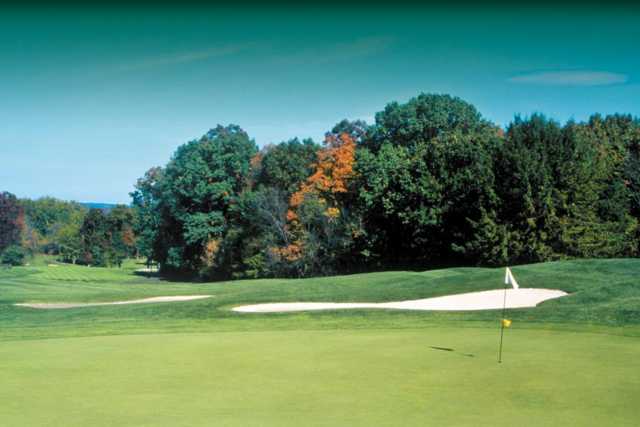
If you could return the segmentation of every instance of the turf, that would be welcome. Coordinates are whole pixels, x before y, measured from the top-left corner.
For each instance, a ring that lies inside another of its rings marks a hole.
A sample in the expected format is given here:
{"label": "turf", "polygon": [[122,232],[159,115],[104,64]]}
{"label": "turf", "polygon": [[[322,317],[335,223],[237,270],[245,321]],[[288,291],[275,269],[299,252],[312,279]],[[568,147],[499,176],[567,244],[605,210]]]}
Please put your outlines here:
{"label": "turf", "polygon": [[240,332],[210,334],[154,335],[80,338],[5,343],[0,350],[3,384],[0,388],[4,425],[127,426],[284,425],[456,425],[460,426],[559,425],[632,425],[636,422],[640,364],[640,343],[629,337],[510,330],[504,364],[498,365],[495,360],[495,331],[440,328],[424,330]]}
{"label": "turf", "polygon": [[[508,310],[514,322],[505,337],[505,363],[496,364],[499,312],[444,313],[364,310],[277,314],[239,314],[227,310],[237,304],[281,301],[385,301],[420,298],[501,287],[502,269],[462,268],[424,272],[389,272],[299,280],[265,280],[207,283],[169,282],[133,274],[138,265],[131,261],[121,269],[103,269],[64,265],[49,267],[53,260],[39,257],[28,266],[0,271],[0,422],[0,426],[45,425],[445,425],[636,425],[640,396],[640,260],[582,260],[519,266],[512,269],[522,286],[564,289],[572,294],[531,309]],[[12,306],[16,302],[90,302],[211,293],[215,298],[189,302],[51,310],[37,310]]]}

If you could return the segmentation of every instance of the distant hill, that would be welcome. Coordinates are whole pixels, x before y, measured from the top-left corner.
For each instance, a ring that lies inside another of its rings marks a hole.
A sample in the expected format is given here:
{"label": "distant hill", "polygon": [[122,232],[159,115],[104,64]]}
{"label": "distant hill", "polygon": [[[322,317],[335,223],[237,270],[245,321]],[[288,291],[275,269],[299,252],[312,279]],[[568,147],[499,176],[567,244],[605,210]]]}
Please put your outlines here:
{"label": "distant hill", "polygon": [[89,209],[100,209],[104,211],[108,211],[112,209],[117,206],[119,205],[117,204],[110,203],[90,202],[81,202],[80,204],[85,207]]}

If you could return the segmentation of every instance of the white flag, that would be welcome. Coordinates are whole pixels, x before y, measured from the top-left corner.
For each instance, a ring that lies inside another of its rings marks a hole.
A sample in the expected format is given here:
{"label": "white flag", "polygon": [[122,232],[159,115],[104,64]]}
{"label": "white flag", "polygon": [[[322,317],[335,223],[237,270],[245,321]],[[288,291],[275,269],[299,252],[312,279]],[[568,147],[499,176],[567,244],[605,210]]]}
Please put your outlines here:
{"label": "white flag", "polygon": [[519,286],[512,273],[509,267],[506,268],[505,277],[505,284],[510,284],[515,289],[519,289]]}

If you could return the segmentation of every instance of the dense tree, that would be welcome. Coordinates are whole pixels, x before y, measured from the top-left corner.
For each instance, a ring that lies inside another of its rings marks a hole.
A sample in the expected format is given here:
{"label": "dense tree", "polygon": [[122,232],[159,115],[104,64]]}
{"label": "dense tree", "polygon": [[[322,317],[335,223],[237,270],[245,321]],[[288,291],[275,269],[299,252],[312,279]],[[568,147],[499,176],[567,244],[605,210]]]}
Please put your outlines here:
{"label": "dense tree", "polygon": [[24,228],[24,211],[15,195],[5,191],[0,193],[0,252],[12,245],[19,245],[21,242],[21,234]]}
{"label": "dense tree", "polygon": [[67,223],[58,228],[54,237],[54,241],[56,242],[61,261],[67,262],[75,264],[81,258],[83,247],[83,243],[80,231],[85,216],[75,215],[77,216]]}
{"label": "dense tree", "polygon": [[332,127],[331,131],[325,134],[325,140],[338,140],[342,134],[347,134],[356,145],[361,145],[368,139],[371,128],[364,120],[358,120],[352,121],[344,119]]}
{"label": "dense tree", "polygon": [[629,188],[630,198],[630,213],[636,218],[640,219],[640,121],[636,120],[635,119],[632,134],[628,142],[628,149],[624,165],[625,167],[624,175],[625,179],[625,185]]}
{"label": "dense tree", "polygon": [[622,173],[624,156],[619,156],[623,149],[610,138],[602,137],[600,119],[596,117],[587,125],[578,125],[571,122],[563,127],[539,114],[525,120],[517,118],[507,131],[506,141],[497,159],[498,189],[501,200],[500,218],[509,230],[509,259],[519,262],[541,261],[571,256],[593,257],[598,256],[632,255],[635,251],[634,237],[637,223],[629,214],[630,193],[623,183]]}
{"label": "dense tree", "polygon": [[108,232],[109,242],[107,258],[109,264],[114,265],[121,266],[122,262],[125,258],[136,256],[136,240],[133,229],[134,215],[132,209],[123,205],[119,205],[110,210],[106,217],[106,224]]}
{"label": "dense tree", "polygon": [[553,175],[556,171],[557,160],[550,156],[552,150],[560,150],[563,139],[563,132],[559,125],[539,115],[535,115],[526,121],[517,117],[507,130],[506,140],[496,159],[496,174],[500,199],[500,216],[503,222],[508,225],[509,239],[509,258],[516,262],[550,260],[554,254],[552,242],[557,238],[557,225],[558,221],[556,206],[553,202]]}
{"label": "dense tree", "polygon": [[133,211],[129,208],[120,204],[105,214],[101,209],[90,209],[85,217],[79,232],[81,243],[81,258],[84,263],[96,266],[121,266],[123,259],[135,255],[135,238],[133,232]]}
{"label": "dense tree", "polygon": [[286,224],[287,195],[282,191],[274,187],[262,187],[255,191],[246,191],[241,193],[231,208],[228,216],[229,222],[229,229],[223,242],[222,254],[220,267],[225,269],[235,278],[247,277],[251,278],[272,276],[275,271],[268,263],[267,254],[267,248],[282,241],[288,241],[290,234]]}
{"label": "dense tree", "polygon": [[356,144],[350,134],[345,132],[340,134],[327,133],[324,147],[318,151],[314,171],[300,186],[299,190],[291,195],[287,216],[288,226],[292,237],[286,246],[270,247],[270,257],[276,263],[289,264],[296,275],[303,275],[333,272],[340,260],[350,249],[352,236],[348,229],[354,225],[348,209],[349,187],[354,175],[354,167]]}
{"label": "dense tree", "polygon": [[107,258],[106,254],[109,242],[108,233],[105,215],[102,210],[94,208],[89,210],[83,221],[80,231],[82,242],[82,249],[83,247],[82,258],[83,262],[90,265],[101,266],[107,265]]}
{"label": "dense tree", "polygon": [[[363,141],[356,164],[358,180],[358,195],[366,229],[364,254],[385,263],[431,263],[488,262],[497,263],[503,260],[502,251],[498,251],[487,260],[487,250],[481,241],[493,242],[502,239],[502,232],[496,223],[497,197],[494,190],[493,156],[500,132],[481,117],[474,107],[457,98],[441,95],[421,95],[405,104],[391,103],[383,112],[376,114],[376,123],[370,130],[368,139]],[[493,229],[494,238],[488,238],[489,229]]]}
{"label": "dense tree", "polygon": [[445,263],[465,261],[470,262],[499,262],[505,259],[487,259],[486,248],[477,241],[476,231],[486,233],[485,227],[497,228],[495,213],[497,197],[494,191],[493,162],[491,155],[493,147],[491,141],[474,140],[469,137],[454,138],[445,136],[433,141],[418,143],[412,148],[384,144],[376,155],[366,149],[360,151],[358,160],[359,196],[366,226],[369,250],[365,253],[388,262],[401,263],[422,262]]}
{"label": "dense tree", "polygon": [[483,118],[474,106],[458,98],[447,95],[429,94],[420,94],[419,96],[410,100],[404,104],[393,102],[387,105],[383,111],[376,114],[376,122],[369,132],[370,136],[366,138],[365,145],[376,152],[384,143],[389,143],[395,146],[413,146],[418,142],[431,140],[453,132],[463,135],[474,135],[490,129],[496,131],[496,127]]}
{"label": "dense tree", "polygon": [[414,254],[416,259],[423,259],[427,255],[417,249],[425,243],[424,239],[429,233],[429,227],[435,226],[440,216],[439,210],[441,189],[439,184],[426,166],[424,158],[412,156],[408,148],[403,146],[394,146],[386,142],[376,154],[366,149],[359,150],[356,165],[358,184],[357,184],[360,208],[363,213],[366,232],[366,243],[362,254],[385,263],[398,263]]}
{"label": "dense tree", "polygon": [[256,172],[255,185],[275,188],[290,194],[297,190],[299,186],[311,173],[319,146],[310,139],[306,139],[301,142],[297,139],[294,139],[275,145],[268,146],[259,153],[259,165],[256,165]]}
{"label": "dense tree", "polygon": [[86,208],[76,202],[63,201],[52,197],[43,197],[35,200],[23,199],[20,203],[23,205],[27,222],[39,233],[43,236],[47,236],[53,232],[56,225],[60,223],[67,223],[71,217],[78,212],[85,212]]}
{"label": "dense tree", "polygon": [[59,239],[62,233],[67,239],[71,228],[78,230],[87,211],[87,209],[78,203],[60,200],[52,197],[45,197],[34,200],[24,199],[20,201],[25,210],[25,243],[31,251],[38,251],[53,254],[60,254],[60,244]]}
{"label": "dense tree", "polygon": [[507,255],[505,247],[506,231],[498,224],[497,211],[499,203],[495,189],[494,162],[495,154],[500,144],[493,130],[473,135],[451,134],[439,137],[429,146],[436,152],[430,163],[437,181],[442,185],[441,208],[442,216],[436,234],[439,241],[440,259],[445,263],[484,264],[495,265],[505,263]]}
{"label": "dense tree", "polygon": [[150,267],[158,246],[161,244],[158,239],[161,217],[159,213],[161,198],[161,185],[163,174],[163,169],[159,167],[153,167],[146,172],[144,176],[138,180],[135,186],[135,191],[129,194],[132,198],[132,207],[134,215],[133,223],[133,227],[136,237],[136,245],[138,254],[145,257],[147,261],[147,266]]}
{"label": "dense tree", "polygon": [[165,272],[200,272],[206,275],[215,274],[221,243],[228,229],[227,217],[230,208],[240,194],[247,187],[251,159],[258,152],[255,143],[239,126],[231,125],[226,127],[219,126],[211,130],[201,138],[180,146],[164,170],[162,181],[159,185],[162,193],[158,208],[160,214],[158,232],[154,249],[154,256],[161,264]]}
{"label": "dense tree", "polygon": [[376,267],[455,265],[499,265],[551,260],[568,257],[604,257],[637,256],[640,233],[640,123],[630,116],[593,116],[588,122],[560,124],[538,114],[525,118],[517,117],[504,131],[483,118],[472,105],[449,95],[422,94],[404,103],[392,103],[376,115],[376,123],[370,126],[361,121],[342,120],[327,133],[322,147],[309,140],[292,140],[258,150],[253,141],[237,126],[218,127],[199,139],[181,146],[165,168],[153,168],[137,183],[133,198],[138,251],[161,264],[165,273],[184,272],[211,278],[237,277],[302,276]]}

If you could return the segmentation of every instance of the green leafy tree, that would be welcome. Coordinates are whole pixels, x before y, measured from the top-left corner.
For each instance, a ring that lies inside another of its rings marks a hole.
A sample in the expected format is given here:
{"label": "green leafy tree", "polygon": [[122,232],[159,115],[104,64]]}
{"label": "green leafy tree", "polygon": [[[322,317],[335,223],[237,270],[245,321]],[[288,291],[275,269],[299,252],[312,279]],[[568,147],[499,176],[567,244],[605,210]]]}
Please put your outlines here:
{"label": "green leafy tree", "polygon": [[427,147],[433,152],[428,161],[428,166],[443,189],[440,200],[441,215],[438,230],[434,232],[439,242],[435,245],[441,255],[433,257],[441,262],[449,264],[471,264],[500,265],[506,261],[506,230],[498,223],[497,212],[499,201],[495,190],[494,161],[495,154],[501,144],[493,130],[473,135],[469,134],[453,133],[438,137]]}
{"label": "green leafy tree", "polygon": [[499,130],[481,117],[474,107],[462,100],[445,95],[422,95],[404,104],[392,103],[376,116],[376,122],[358,151],[356,166],[357,184],[360,206],[366,231],[363,235],[362,253],[385,264],[429,263],[433,264],[473,262],[482,250],[482,238],[474,236],[480,226],[499,228],[496,221],[497,196],[494,189],[493,156],[500,137]]}
{"label": "green leafy tree", "polygon": [[423,259],[430,256],[419,248],[430,250],[430,231],[434,230],[441,217],[441,200],[442,188],[425,163],[425,158],[421,156],[413,156],[408,148],[385,143],[376,154],[364,148],[357,151],[356,166],[357,187],[359,191],[359,208],[363,215],[367,241],[363,249],[367,255],[384,263],[404,263],[408,258]]}
{"label": "green leafy tree", "polygon": [[65,224],[58,229],[54,238],[57,243],[59,250],[60,259],[65,262],[76,264],[82,255],[83,247],[82,237],[80,233],[83,218],[78,218]]}
{"label": "green leafy tree", "polygon": [[364,144],[376,152],[385,142],[398,146],[405,146],[410,147],[421,141],[428,141],[451,132],[456,132],[463,135],[474,135],[488,131],[496,132],[496,127],[483,118],[474,106],[456,97],[445,95],[423,93],[404,104],[393,102],[387,105],[383,111],[376,114],[376,124],[369,130],[369,135]]}
{"label": "green leafy tree", "polygon": [[38,251],[47,253],[60,254],[60,243],[57,239],[62,228],[67,228],[71,225],[74,227],[79,225],[78,219],[82,220],[87,211],[87,209],[78,203],[60,200],[52,197],[45,197],[34,200],[24,199],[20,201],[22,206],[24,207],[26,223],[25,234],[25,242],[29,249],[34,252]]}
{"label": "green leafy tree", "polygon": [[251,159],[258,152],[255,143],[239,126],[232,125],[225,127],[219,126],[211,130],[199,140],[192,141],[178,148],[172,159],[164,170],[159,204],[160,224],[157,239],[163,243],[155,246],[155,258],[160,261],[165,271],[182,272],[198,272],[204,275],[215,275],[217,267],[216,261],[221,244],[228,229],[227,217],[230,207],[238,196],[247,186]]}
{"label": "green leafy tree", "polygon": [[623,256],[633,254],[638,246],[634,240],[638,222],[630,216],[630,193],[623,179],[625,146],[608,128],[607,121],[595,116],[586,124],[568,123],[563,126],[540,115],[535,115],[527,119],[516,118],[507,131],[506,141],[497,161],[498,190],[502,203],[500,213],[501,221],[508,227],[510,246],[509,259],[518,262],[544,261],[569,256],[591,257],[604,256]]}
{"label": "green leafy tree", "polygon": [[109,243],[108,229],[106,219],[104,212],[100,209],[93,208],[89,210],[80,229],[80,234],[82,241],[82,252],[81,256],[83,262],[89,265],[100,266],[106,266],[108,258],[107,253],[109,247]]}
{"label": "green leafy tree", "polygon": [[56,224],[68,222],[70,218],[78,212],[86,212],[86,208],[76,202],[60,200],[52,197],[44,197],[34,200],[24,199],[20,201],[24,208],[26,218],[28,223],[43,236],[47,236],[51,234]]}
{"label": "green leafy tree", "polygon": [[21,234],[24,228],[24,211],[15,195],[5,191],[0,193],[0,253],[6,248],[13,245],[19,245],[21,241]]}
{"label": "green leafy tree", "polygon": [[24,248],[18,245],[11,245],[5,249],[1,253],[0,260],[3,264],[11,266],[18,266],[23,264],[26,257],[26,252]]}
{"label": "green leafy tree", "polygon": [[[335,274],[340,271],[350,271],[353,267],[353,260],[349,257],[353,246],[354,234],[359,232],[359,222],[351,216],[349,211],[343,208],[328,208],[326,200],[318,194],[306,194],[303,201],[297,209],[298,221],[300,225],[299,239],[298,243],[301,249],[300,256],[289,260],[282,256],[282,251],[277,258],[272,257],[271,262],[286,262],[287,266],[280,266],[287,275],[303,276]],[[294,245],[287,248],[296,247]]]}
{"label": "green leafy tree", "polygon": [[556,163],[551,151],[560,149],[563,144],[563,135],[561,126],[541,115],[534,115],[525,121],[518,116],[507,130],[505,142],[498,153],[496,163],[496,181],[499,185],[497,189],[501,200],[499,215],[503,223],[507,224],[509,235],[509,258],[511,262],[534,262],[552,259],[561,255],[554,252],[554,244],[560,231],[558,227],[559,222],[554,201],[554,183],[553,176]]}
{"label": "green leafy tree", "polygon": [[600,234],[604,243],[600,246],[598,256],[636,256],[639,251],[638,243],[639,237],[638,218],[636,214],[637,186],[637,170],[633,167],[637,160],[637,152],[636,148],[640,139],[640,122],[627,115],[614,115],[603,117],[594,114],[586,124],[580,128],[587,130],[585,138],[597,147],[598,157],[602,166],[599,180],[604,190],[599,195],[597,203],[597,213],[602,230]]}
{"label": "green leafy tree", "polygon": [[361,145],[369,139],[371,128],[364,120],[358,120],[352,121],[344,119],[332,127],[331,131],[325,134],[325,140],[337,140],[341,135],[346,134],[358,145]]}
{"label": "green leafy tree", "polygon": [[235,278],[249,278],[279,276],[287,275],[288,267],[272,262],[270,248],[289,245],[293,240],[293,235],[287,221],[287,216],[289,195],[284,191],[276,187],[261,187],[254,191],[246,191],[241,193],[229,211],[229,219],[230,229],[226,236],[223,249],[225,266]]}
{"label": "green leafy tree", "polygon": [[136,251],[135,236],[133,230],[134,215],[132,209],[123,205],[118,205],[109,211],[105,218],[106,222],[107,233],[109,240],[106,250],[106,261],[108,265],[115,265],[120,267],[124,259],[135,256]]}
{"label": "green leafy tree", "polygon": [[310,175],[313,170],[313,164],[316,158],[316,153],[320,147],[310,139],[306,139],[301,142],[297,138],[274,145],[268,146],[259,153],[260,159],[255,183],[257,186],[272,187],[290,194],[297,190],[300,184]]}
{"label": "green leafy tree", "polygon": [[147,266],[150,267],[157,252],[162,252],[161,243],[158,238],[161,222],[161,209],[160,204],[162,200],[162,190],[161,186],[164,170],[159,167],[155,167],[148,170],[143,177],[138,180],[135,186],[135,191],[129,194],[132,198],[132,207],[134,215],[133,227],[136,237],[137,253],[147,258]]}
{"label": "green leafy tree", "polygon": [[[626,115],[594,116],[587,122],[560,124],[539,114],[524,119],[517,116],[504,131],[482,117],[473,105],[449,95],[422,94],[404,103],[390,103],[378,114],[372,127],[361,121],[342,120],[328,132],[321,148],[309,140],[292,140],[258,150],[253,141],[237,126],[217,127],[199,139],[180,146],[165,168],[154,168],[138,181],[133,197],[133,228],[138,252],[161,263],[163,273],[195,273],[204,278],[298,276],[353,271],[355,266],[382,268],[411,265],[422,268],[439,265],[500,265],[551,260],[569,257],[604,257],[637,256],[640,248],[640,126],[638,120]],[[114,219],[104,219],[103,231],[90,234],[87,220],[80,231],[85,255],[87,247],[99,248],[94,256],[109,264],[121,253],[132,254],[123,242],[126,227]],[[93,223],[101,223],[94,213]]]}
{"label": "green leafy tree", "polygon": [[629,188],[630,198],[630,212],[635,218],[640,219],[640,120],[633,120],[633,127],[628,143],[627,157],[626,158],[624,167],[625,185]]}
{"label": "green leafy tree", "polygon": [[[120,266],[125,258],[133,256],[135,252],[135,237],[133,233],[133,209],[120,205],[109,210],[106,214],[100,209],[91,209],[85,217],[79,232],[82,244],[81,257],[84,263],[96,266]],[[73,231],[69,230],[70,251],[75,249],[73,245],[74,239]]]}

